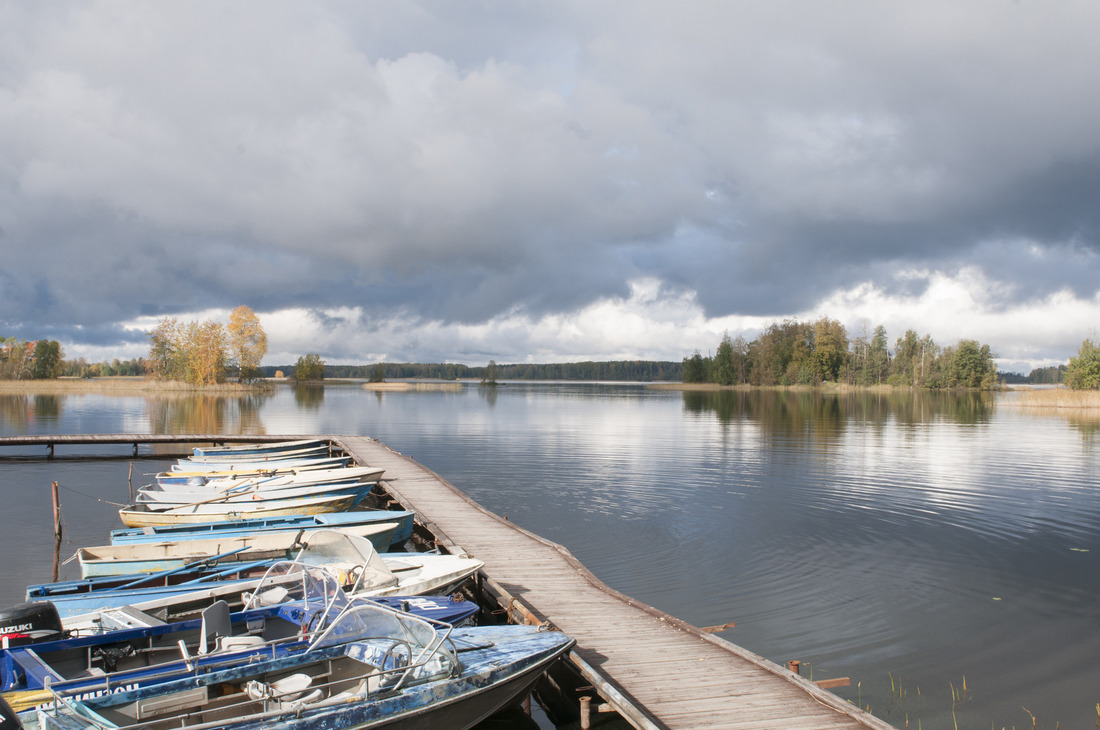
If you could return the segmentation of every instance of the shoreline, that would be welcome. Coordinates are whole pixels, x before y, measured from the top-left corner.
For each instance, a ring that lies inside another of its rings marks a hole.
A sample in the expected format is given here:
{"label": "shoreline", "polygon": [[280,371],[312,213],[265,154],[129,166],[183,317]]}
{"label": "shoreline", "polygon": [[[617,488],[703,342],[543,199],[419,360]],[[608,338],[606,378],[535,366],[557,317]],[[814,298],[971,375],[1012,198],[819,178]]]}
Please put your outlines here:
{"label": "shoreline", "polygon": [[[292,379],[267,379],[245,384],[233,382],[209,386],[198,386],[177,381],[159,381],[141,376],[112,376],[91,379],[62,378],[54,380],[0,380],[0,395],[79,395],[83,394],[150,395],[232,395],[269,392],[281,385],[293,385]],[[1082,412],[1100,410],[1100,390],[1075,391],[1062,387],[1045,387],[1015,386],[988,392],[1000,393],[1005,396],[997,399],[998,406],[1024,410],[1048,410]],[[831,383],[820,386],[765,386],[737,385],[725,386],[713,383],[638,382],[648,389],[685,392],[760,391],[833,394],[846,393],[904,393],[912,388],[887,385],[861,386]],[[358,383],[363,390],[379,392],[419,392],[461,390],[462,383],[454,381],[387,381],[379,383]],[[334,379],[330,381],[312,381],[301,385],[347,385],[356,381]]]}
{"label": "shoreline", "polygon": [[67,378],[36,380],[0,380],[0,395],[7,394],[148,394],[163,393],[230,394],[260,392],[272,389],[279,381],[264,380],[249,384],[235,383],[224,383],[215,385],[199,386],[177,381],[159,381],[139,376],[112,376],[101,378]]}

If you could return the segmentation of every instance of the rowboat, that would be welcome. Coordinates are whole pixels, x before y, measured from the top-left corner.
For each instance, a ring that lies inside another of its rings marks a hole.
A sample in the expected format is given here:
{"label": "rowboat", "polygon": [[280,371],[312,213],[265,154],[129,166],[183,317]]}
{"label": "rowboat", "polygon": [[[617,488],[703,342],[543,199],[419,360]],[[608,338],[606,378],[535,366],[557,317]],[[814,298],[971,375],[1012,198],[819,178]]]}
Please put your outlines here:
{"label": "rowboat", "polygon": [[155,715],[157,727],[226,728],[230,730],[304,730],[308,728],[348,729],[469,728],[522,696],[549,666],[573,646],[574,641],[562,633],[525,625],[455,628],[377,606],[360,605],[345,611],[303,652],[202,672],[197,669],[182,679],[84,698],[87,688],[71,693],[63,683],[50,685],[56,700],[37,712],[41,730],[148,727],[148,718]]}
{"label": "rowboat", "polygon": [[156,474],[157,481],[200,476],[231,477],[238,475],[243,476],[261,476],[297,472],[314,469],[340,468],[349,464],[350,456],[340,456],[338,457],[319,457],[281,460],[274,462],[256,464],[247,462],[226,464],[196,464],[189,468],[178,463],[171,466],[169,471]]}
{"label": "rowboat", "polygon": [[[376,482],[385,473],[385,469],[369,466],[347,466],[343,464],[321,465],[303,468],[271,469],[262,472],[260,468],[250,472],[233,471],[223,472],[160,472],[154,478],[152,483],[165,489],[182,484],[190,487],[205,486],[214,489],[221,489],[247,482],[267,482],[274,479],[308,483],[310,479],[330,479],[340,472],[345,476],[351,475],[366,482]],[[326,462],[343,460],[323,460]]]}
{"label": "rowboat", "polygon": [[247,464],[256,465],[267,462],[276,462],[291,459],[325,457],[329,455],[329,448],[325,445],[272,453],[260,453],[232,455],[191,456],[185,459],[178,459],[176,463],[180,465],[193,464]]}
{"label": "rowboat", "polygon": [[295,515],[308,515],[347,511],[358,501],[355,496],[337,497],[321,497],[273,502],[218,504],[203,504],[160,511],[149,509],[147,505],[135,505],[119,509],[120,520],[128,527],[142,527],[156,525],[191,524],[222,520],[234,520]]}
{"label": "rowboat", "polygon": [[187,503],[194,502],[223,493],[230,495],[238,495],[248,493],[261,493],[266,497],[278,491],[282,498],[302,495],[288,493],[287,490],[329,485],[374,484],[381,476],[385,469],[372,467],[347,467],[336,469],[314,470],[296,474],[288,474],[240,479],[210,479],[199,476],[188,479],[185,483],[150,484],[140,488],[137,494],[137,502],[168,502]]}
{"label": "rowboat", "polygon": [[51,600],[63,618],[129,604],[146,611],[171,610],[178,605],[220,598],[255,590],[263,575],[284,565],[302,565],[320,567],[333,573],[349,595],[368,597],[399,595],[416,595],[448,592],[478,570],[484,563],[475,559],[456,556],[418,553],[380,554],[366,538],[328,529],[315,531],[293,561],[257,561],[225,565],[210,565],[203,561],[174,570],[126,576],[111,576],[31,585],[27,587],[26,600]]}
{"label": "rowboat", "polygon": [[193,447],[194,456],[201,456],[224,455],[231,456],[255,454],[268,454],[312,448],[327,447],[328,441],[321,439],[306,439],[278,442],[263,442],[233,445],[224,445],[205,447]]}
{"label": "rowboat", "polygon": [[304,529],[310,530],[323,527],[341,528],[381,521],[398,523],[391,546],[401,545],[412,536],[414,513],[409,511],[379,510],[357,510],[348,512],[219,521],[190,524],[151,526],[111,530],[110,542],[115,545],[146,542],[178,541],[193,539],[203,539],[216,536],[234,536],[264,533],[285,532],[295,533]]}
{"label": "rowboat", "polygon": [[233,489],[209,489],[205,487],[189,488],[180,485],[169,489],[139,489],[135,496],[135,504],[143,505],[152,510],[163,510],[201,504],[219,505],[243,503],[266,503],[324,496],[355,496],[359,498],[353,505],[367,496],[372,488],[373,484],[351,480],[340,482],[325,482],[311,485],[277,488],[267,490],[257,485],[244,484]]}
{"label": "rowboat", "polygon": [[[254,485],[264,490],[274,489],[353,480],[362,483],[375,483],[381,478],[385,470],[379,467],[357,466],[328,469],[311,470],[294,474],[281,474],[244,479],[234,478],[213,478],[207,477],[201,486],[213,490],[232,488],[237,488],[245,484]],[[194,487],[199,485],[189,481],[187,486]],[[161,489],[171,489],[174,487],[168,486]]]}
{"label": "rowboat", "polygon": [[[102,612],[100,621],[91,631],[63,630],[55,608],[48,602],[20,605],[2,612],[6,624],[12,620],[57,629],[47,640],[11,638],[0,652],[0,689],[5,699],[27,701],[30,697],[11,693],[41,689],[46,681],[67,682],[69,691],[90,686],[107,678],[114,684],[149,684],[166,681],[187,666],[179,660],[193,654],[206,668],[283,654],[291,647],[304,648],[303,644],[326,628],[329,622],[353,602],[372,599],[347,599],[333,577],[321,569],[301,569],[298,576],[282,575],[257,589],[257,595],[266,595],[268,588],[278,588],[280,601],[252,602],[241,611],[232,614],[227,603],[219,601],[206,608],[198,618],[170,623],[129,607]],[[394,609],[449,623],[463,622],[479,609],[473,602],[435,597],[397,597],[375,600]]]}
{"label": "rowboat", "polygon": [[[198,561],[212,561],[216,556],[225,555],[220,563],[266,560],[289,560],[300,551],[304,541],[308,542],[315,530],[296,532],[280,532],[165,542],[138,543],[87,547],[78,549],[70,560],[76,559],[80,567],[82,578],[128,575],[173,570]],[[397,523],[380,522],[343,528],[341,531],[368,539],[378,552],[389,550]]]}

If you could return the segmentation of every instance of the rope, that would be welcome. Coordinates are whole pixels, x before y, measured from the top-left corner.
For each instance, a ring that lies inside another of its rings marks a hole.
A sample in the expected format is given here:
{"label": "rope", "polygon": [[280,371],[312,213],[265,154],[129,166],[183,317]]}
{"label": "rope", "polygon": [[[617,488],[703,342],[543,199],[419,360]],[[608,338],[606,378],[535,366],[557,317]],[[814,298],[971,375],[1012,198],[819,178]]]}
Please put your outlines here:
{"label": "rope", "polygon": [[119,503],[99,498],[79,491],[63,485],[59,484],[59,489],[63,489],[83,497],[114,506],[121,507],[126,507],[131,506],[127,503]]}

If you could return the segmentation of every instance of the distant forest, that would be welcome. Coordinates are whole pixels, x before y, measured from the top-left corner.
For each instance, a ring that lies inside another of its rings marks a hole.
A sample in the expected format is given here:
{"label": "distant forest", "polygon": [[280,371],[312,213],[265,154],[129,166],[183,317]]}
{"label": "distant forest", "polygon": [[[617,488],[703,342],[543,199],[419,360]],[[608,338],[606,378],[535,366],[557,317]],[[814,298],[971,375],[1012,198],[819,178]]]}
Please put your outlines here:
{"label": "distant forest", "polygon": [[[585,380],[657,382],[682,380],[683,364],[671,361],[605,361],[591,362],[536,364],[496,364],[496,378],[503,380]],[[453,363],[381,363],[383,377],[387,379],[483,379],[487,377],[488,367],[475,367]],[[333,365],[325,363],[324,378],[345,378],[368,379],[375,375],[378,365]],[[261,371],[269,378],[280,370],[286,373],[294,372],[294,366],[262,367]]]}

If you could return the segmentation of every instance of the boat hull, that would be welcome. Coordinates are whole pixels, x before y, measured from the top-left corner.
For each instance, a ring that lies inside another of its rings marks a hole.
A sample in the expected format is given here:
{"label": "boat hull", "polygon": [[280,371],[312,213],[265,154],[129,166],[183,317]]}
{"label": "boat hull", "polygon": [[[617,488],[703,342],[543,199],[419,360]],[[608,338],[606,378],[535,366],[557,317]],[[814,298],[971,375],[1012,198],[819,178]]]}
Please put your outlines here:
{"label": "boat hull", "polygon": [[[301,543],[308,540],[313,531],[308,531],[232,536],[158,543],[134,543],[126,545],[100,546],[78,549],[75,555],[80,566],[82,578],[139,574],[177,569],[201,559],[220,555],[236,550],[243,550],[220,560],[219,564],[270,559],[291,559],[301,548]],[[380,553],[389,550],[397,524],[381,522],[340,528],[340,531],[366,538]]]}
{"label": "boat hull", "polygon": [[155,542],[200,539],[221,536],[235,536],[277,532],[296,532],[303,529],[335,529],[381,521],[396,522],[398,526],[392,539],[391,546],[402,544],[411,538],[414,522],[414,513],[410,511],[372,510],[358,510],[349,512],[329,513],[307,516],[297,515],[239,520],[214,521],[190,524],[149,526],[138,529],[116,529],[111,532],[110,541],[113,545],[147,542]]}
{"label": "boat hull", "polygon": [[[465,730],[520,699],[545,670],[571,648],[574,641],[557,632],[538,631],[535,627],[505,626],[456,629],[452,634],[457,644],[471,647],[463,652],[463,671],[456,677],[406,687],[392,694],[380,693],[367,700],[360,694],[340,701],[335,698],[315,704],[298,704],[234,719],[218,712],[213,702],[186,705],[187,695],[181,693],[180,711],[187,712],[195,730],[219,727],[234,730],[350,730],[357,728],[396,730]],[[182,693],[220,684],[240,685],[243,680],[270,672],[306,671],[311,663],[337,661],[354,651],[354,645],[324,649],[311,655],[275,659],[249,667],[213,672],[200,679],[180,681],[148,690],[142,688],[74,703],[76,711],[56,712],[45,708],[38,714],[42,730],[76,730],[90,726],[89,716],[100,720],[128,715],[140,703],[165,699],[166,690]],[[121,722],[114,727],[127,727]]]}
{"label": "boat hull", "polygon": [[297,515],[311,515],[346,511],[355,504],[356,497],[350,496],[333,499],[308,499],[276,505],[265,503],[254,505],[234,504],[231,509],[220,511],[211,510],[199,511],[199,507],[189,512],[170,511],[162,512],[125,508],[119,510],[120,520],[128,527],[140,527],[179,524],[193,524],[214,521],[223,521],[247,519],[261,517],[271,517]]}

